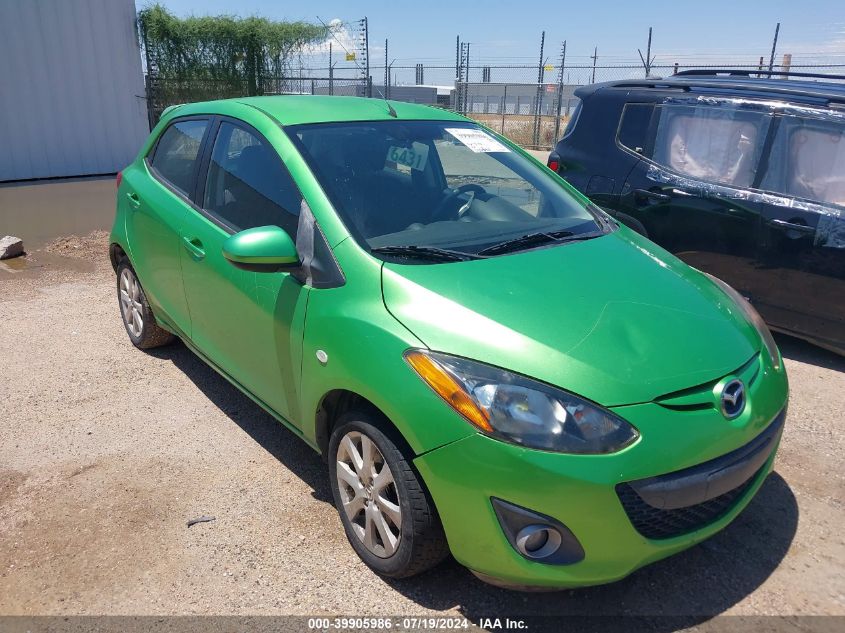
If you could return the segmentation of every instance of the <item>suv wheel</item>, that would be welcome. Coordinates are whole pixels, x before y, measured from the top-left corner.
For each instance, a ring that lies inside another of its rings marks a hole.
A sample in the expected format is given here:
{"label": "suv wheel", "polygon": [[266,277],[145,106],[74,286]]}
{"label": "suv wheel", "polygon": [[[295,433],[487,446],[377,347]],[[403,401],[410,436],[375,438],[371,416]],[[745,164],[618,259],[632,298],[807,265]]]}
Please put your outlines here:
{"label": "suv wheel", "polygon": [[174,337],[171,333],[158,326],[143,290],[131,265],[125,260],[119,264],[117,272],[117,287],[119,304],[123,323],[131,341],[135,346],[141,349],[148,349],[167,344],[173,341]]}
{"label": "suv wheel", "polygon": [[379,574],[395,578],[413,576],[434,567],[446,557],[449,549],[435,508],[419,478],[397,446],[376,426],[378,419],[372,414],[358,411],[345,414],[338,422],[330,438],[329,461],[333,496],[349,542],[364,562]]}

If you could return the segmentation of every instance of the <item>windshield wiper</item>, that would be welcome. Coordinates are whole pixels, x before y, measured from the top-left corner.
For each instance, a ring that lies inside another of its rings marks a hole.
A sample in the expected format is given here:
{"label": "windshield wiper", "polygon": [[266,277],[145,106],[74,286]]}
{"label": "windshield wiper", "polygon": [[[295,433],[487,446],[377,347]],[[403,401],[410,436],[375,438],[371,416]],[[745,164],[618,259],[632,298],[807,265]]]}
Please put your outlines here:
{"label": "windshield wiper", "polygon": [[554,243],[577,241],[589,239],[603,235],[603,232],[591,232],[576,234],[568,230],[560,230],[556,231],[538,232],[526,234],[522,236],[501,242],[480,250],[477,254],[482,256],[506,253],[521,250],[545,243],[556,242]]}
{"label": "windshield wiper", "polygon": [[435,261],[464,261],[472,259],[478,259],[478,256],[474,254],[428,246],[406,245],[389,245],[387,246],[377,247],[371,248],[371,252],[380,254],[423,259],[427,259]]}

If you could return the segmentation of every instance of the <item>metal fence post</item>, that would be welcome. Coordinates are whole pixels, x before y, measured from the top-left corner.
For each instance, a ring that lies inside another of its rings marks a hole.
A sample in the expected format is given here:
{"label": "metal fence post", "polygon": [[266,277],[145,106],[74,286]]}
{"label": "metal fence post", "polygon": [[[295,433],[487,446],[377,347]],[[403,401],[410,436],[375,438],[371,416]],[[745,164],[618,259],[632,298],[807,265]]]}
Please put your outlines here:
{"label": "metal fence post", "polygon": [[151,131],[155,125],[154,100],[151,77],[150,77],[149,73],[145,75],[145,90],[147,110],[149,131]]}
{"label": "metal fence post", "polygon": [[540,55],[538,73],[537,91],[536,92],[533,131],[533,146],[536,148],[539,144],[541,121],[541,113],[543,93],[544,69],[544,50],[545,30],[541,35]]}
{"label": "metal fence post", "polygon": [[566,52],[566,40],[562,43],[561,64],[558,79],[557,102],[553,143],[556,143],[559,137],[560,130],[562,103],[563,97],[564,75]]}
{"label": "metal fence post", "polygon": [[508,86],[506,83],[504,86],[504,92],[502,102],[501,130],[501,134],[504,135],[505,127],[505,117],[507,106],[507,90]]}

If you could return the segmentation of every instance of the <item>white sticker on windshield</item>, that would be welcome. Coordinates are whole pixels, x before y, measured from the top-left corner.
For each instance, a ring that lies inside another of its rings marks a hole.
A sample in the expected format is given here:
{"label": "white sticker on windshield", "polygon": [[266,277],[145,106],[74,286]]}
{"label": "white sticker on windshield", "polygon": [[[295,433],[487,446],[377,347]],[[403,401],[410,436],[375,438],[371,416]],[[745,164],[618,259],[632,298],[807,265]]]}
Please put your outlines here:
{"label": "white sticker on windshield", "polygon": [[427,162],[429,149],[428,145],[418,142],[413,142],[412,147],[392,146],[388,149],[387,161],[396,163],[399,165],[404,165],[413,169],[421,171],[424,170]]}
{"label": "white sticker on windshield", "polygon": [[446,128],[445,130],[463,144],[476,153],[511,152],[507,147],[485,132],[479,129],[459,128]]}

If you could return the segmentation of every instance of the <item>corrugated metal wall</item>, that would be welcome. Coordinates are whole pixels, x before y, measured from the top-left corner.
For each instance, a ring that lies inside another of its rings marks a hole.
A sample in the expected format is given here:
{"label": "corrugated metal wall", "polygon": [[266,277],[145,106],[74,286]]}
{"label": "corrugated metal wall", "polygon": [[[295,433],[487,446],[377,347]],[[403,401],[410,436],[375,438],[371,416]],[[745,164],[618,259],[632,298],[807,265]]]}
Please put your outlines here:
{"label": "corrugated metal wall", "polygon": [[141,61],[135,28],[135,6],[133,0],[0,0],[0,181],[109,173],[120,170],[133,159],[148,132]]}

